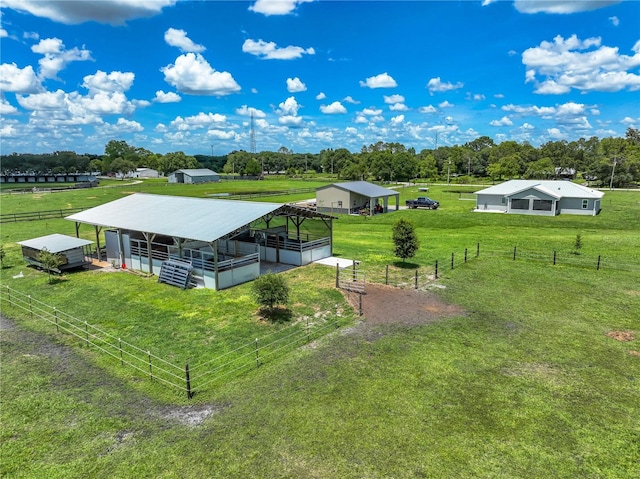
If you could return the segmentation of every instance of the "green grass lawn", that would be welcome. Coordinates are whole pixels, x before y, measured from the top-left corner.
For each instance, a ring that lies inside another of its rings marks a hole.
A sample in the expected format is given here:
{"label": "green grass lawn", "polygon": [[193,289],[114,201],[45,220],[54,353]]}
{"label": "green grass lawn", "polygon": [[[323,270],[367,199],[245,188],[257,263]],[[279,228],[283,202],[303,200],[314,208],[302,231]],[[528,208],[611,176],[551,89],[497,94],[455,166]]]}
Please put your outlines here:
{"label": "green grass lawn", "polygon": [[[399,216],[409,217],[416,223],[422,245],[413,263],[422,266],[481,242],[481,257],[444,274],[436,291],[442,299],[465,308],[466,314],[427,325],[367,325],[350,316],[343,319],[348,326],[189,400],[163,390],[63,336],[56,336],[51,327],[17,316],[14,326],[5,324],[1,337],[0,477],[51,478],[206,477],[359,478],[640,478],[640,273],[613,265],[640,265],[640,193],[606,191],[602,213],[595,217],[560,216],[553,218],[471,213],[473,203],[435,186],[428,194],[442,203],[438,211],[405,211],[368,218],[341,215],[333,224],[336,254],[361,260],[365,272],[393,263],[390,227]],[[1,235],[7,254],[2,283],[92,319],[107,328],[180,362],[230,347],[237,341],[286,326],[261,322],[246,285],[219,292],[200,290],[181,291],[138,276],[121,273],[75,272],[49,286],[46,275],[24,267],[15,241],[55,232],[73,234],[73,224],[63,219],[2,225]],[[333,269],[313,266],[287,272],[293,291],[293,319],[345,307],[343,298],[332,287]],[[584,240],[579,259],[603,256],[612,267],[600,269],[514,260],[487,253],[516,246],[526,250],[570,254],[577,234]],[[633,331],[636,339],[623,343],[606,335],[612,331]],[[203,412],[210,415],[193,426],[177,419]],[[417,189],[405,188],[401,200],[418,195]],[[87,201],[73,191],[65,201]]]}

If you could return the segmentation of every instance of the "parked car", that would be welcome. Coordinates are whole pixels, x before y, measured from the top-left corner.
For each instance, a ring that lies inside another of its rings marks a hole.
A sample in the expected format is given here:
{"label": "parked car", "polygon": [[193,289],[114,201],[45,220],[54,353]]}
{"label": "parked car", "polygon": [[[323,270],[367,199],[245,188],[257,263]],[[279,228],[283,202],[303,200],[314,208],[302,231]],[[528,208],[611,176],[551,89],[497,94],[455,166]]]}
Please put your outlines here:
{"label": "parked car", "polygon": [[421,207],[436,210],[439,206],[439,202],[427,197],[419,197],[414,200],[406,200],[406,206],[411,209],[415,209]]}

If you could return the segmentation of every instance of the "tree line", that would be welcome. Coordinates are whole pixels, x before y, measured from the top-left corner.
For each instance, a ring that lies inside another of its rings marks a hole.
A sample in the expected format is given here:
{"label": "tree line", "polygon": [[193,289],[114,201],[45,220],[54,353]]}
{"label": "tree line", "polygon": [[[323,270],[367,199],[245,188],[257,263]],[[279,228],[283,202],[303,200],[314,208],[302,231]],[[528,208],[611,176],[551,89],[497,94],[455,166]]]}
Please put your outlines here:
{"label": "tree line", "polygon": [[562,178],[585,180],[595,185],[620,187],[640,183],[640,129],[628,128],[624,138],[583,138],[569,142],[565,140],[551,141],[536,147],[526,142],[505,141],[497,144],[487,135],[461,145],[443,146],[418,152],[399,143],[379,142],[365,146],[355,153],[343,148],[329,148],[316,153],[296,153],[283,146],[277,151],[264,151],[255,153],[239,150],[223,156],[203,155],[188,156],[182,151],[160,154],[116,140],[108,142],[103,155],[80,155],[68,151],[49,154],[13,154],[0,157],[2,173],[74,173],[79,172],[126,173],[140,167],[153,168],[165,175],[182,168],[208,168],[221,173],[240,176],[259,176],[263,174],[285,174],[290,176],[320,174],[331,175],[343,180],[407,181],[419,178],[434,181],[465,183],[474,178],[488,178],[498,181],[515,178],[545,179]]}

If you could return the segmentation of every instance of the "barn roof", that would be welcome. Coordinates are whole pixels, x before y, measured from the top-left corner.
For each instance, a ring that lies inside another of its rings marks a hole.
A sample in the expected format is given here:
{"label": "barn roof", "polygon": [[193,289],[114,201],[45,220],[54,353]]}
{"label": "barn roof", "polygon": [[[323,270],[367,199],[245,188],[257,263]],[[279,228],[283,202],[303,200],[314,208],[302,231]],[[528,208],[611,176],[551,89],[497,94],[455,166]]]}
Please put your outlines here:
{"label": "barn roof", "polygon": [[60,234],[53,234],[19,242],[17,244],[40,251],[45,249],[51,253],[58,253],[70,250],[92,244],[92,241],[82,239]]}
{"label": "barn roof", "polygon": [[[66,219],[82,223],[195,240],[211,242],[235,232],[263,216],[280,211],[286,214],[292,214],[299,211],[293,206],[276,203],[254,202],[231,200],[182,197],[137,193],[66,217]],[[317,213],[310,213],[300,210],[300,216],[326,217]]]}
{"label": "barn roof", "polygon": [[219,174],[209,169],[203,168],[199,169],[180,169],[175,172],[180,172],[189,176],[191,177],[208,176],[217,175]]}
{"label": "barn roof", "polygon": [[364,181],[355,181],[351,182],[336,183],[319,188],[316,190],[321,190],[333,187],[356,193],[363,196],[372,198],[377,197],[384,197],[397,195],[400,194],[396,191],[386,188]]}
{"label": "barn roof", "polygon": [[603,192],[590,188],[568,181],[540,180],[510,180],[478,191],[474,194],[481,194],[509,196],[526,190],[530,188],[534,188],[556,197],[581,198],[589,198],[598,199],[604,196]]}

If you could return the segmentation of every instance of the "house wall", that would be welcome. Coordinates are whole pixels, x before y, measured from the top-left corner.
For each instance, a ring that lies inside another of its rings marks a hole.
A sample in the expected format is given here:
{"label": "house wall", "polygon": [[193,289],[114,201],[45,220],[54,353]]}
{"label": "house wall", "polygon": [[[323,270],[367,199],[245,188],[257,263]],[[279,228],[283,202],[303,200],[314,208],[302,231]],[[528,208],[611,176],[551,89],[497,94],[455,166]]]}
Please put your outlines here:
{"label": "house wall", "polygon": [[476,201],[476,209],[480,211],[496,211],[507,212],[507,203],[505,198],[501,195],[492,195],[478,194]]}
{"label": "house wall", "polygon": [[318,212],[330,213],[349,214],[351,206],[350,201],[350,192],[334,187],[317,190],[316,195],[316,206]]}
{"label": "house wall", "polygon": [[[562,198],[560,201],[560,213],[564,214],[587,215],[595,215],[599,214],[601,199],[566,198]],[[583,199],[586,203],[586,208],[583,208]]]}

